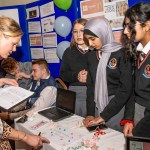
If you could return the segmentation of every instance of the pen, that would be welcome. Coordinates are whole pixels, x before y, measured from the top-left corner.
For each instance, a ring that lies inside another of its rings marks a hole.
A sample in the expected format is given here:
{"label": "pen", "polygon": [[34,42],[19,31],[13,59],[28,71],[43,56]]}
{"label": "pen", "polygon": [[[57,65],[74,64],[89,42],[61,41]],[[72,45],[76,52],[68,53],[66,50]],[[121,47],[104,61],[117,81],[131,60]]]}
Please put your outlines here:
{"label": "pen", "polygon": [[39,132],[38,136],[42,135],[41,134],[41,132]]}

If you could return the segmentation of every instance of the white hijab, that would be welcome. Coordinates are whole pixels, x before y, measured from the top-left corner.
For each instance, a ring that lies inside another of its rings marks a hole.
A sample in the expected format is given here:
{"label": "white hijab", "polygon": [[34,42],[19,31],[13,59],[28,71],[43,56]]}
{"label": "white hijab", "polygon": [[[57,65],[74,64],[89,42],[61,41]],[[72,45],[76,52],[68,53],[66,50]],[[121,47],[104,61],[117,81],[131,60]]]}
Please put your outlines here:
{"label": "white hijab", "polygon": [[114,52],[119,50],[122,48],[121,44],[115,42],[115,40],[112,31],[111,27],[107,19],[105,18],[101,18],[97,19],[92,19],[87,22],[85,26],[85,29],[87,29],[94,33],[102,42],[103,47],[99,50],[102,51],[102,56],[99,62],[97,69],[96,79],[95,88],[95,100],[96,106],[98,109],[99,113],[101,113],[107,105],[109,103],[108,98],[107,80],[106,74],[106,70],[107,64],[111,54],[111,52]]}

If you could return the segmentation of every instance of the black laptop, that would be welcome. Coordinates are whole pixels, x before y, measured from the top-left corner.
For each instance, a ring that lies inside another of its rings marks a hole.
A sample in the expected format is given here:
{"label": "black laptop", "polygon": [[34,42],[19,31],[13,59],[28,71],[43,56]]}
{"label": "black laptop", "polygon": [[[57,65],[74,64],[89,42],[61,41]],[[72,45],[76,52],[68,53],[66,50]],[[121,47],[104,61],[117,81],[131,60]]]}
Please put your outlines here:
{"label": "black laptop", "polygon": [[76,93],[72,91],[67,90],[59,88],[57,89],[56,106],[48,108],[38,112],[40,114],[49,119],[54,121],[58,121],[70,116],[74,114],[75,112],[75,105]]}
{"label": "black laptop", "polygon": [[126,139],[127,145],[126,149],[129,150],[150,150],[150,138],[139,137],[133,136],[131,137],[127,137]]}

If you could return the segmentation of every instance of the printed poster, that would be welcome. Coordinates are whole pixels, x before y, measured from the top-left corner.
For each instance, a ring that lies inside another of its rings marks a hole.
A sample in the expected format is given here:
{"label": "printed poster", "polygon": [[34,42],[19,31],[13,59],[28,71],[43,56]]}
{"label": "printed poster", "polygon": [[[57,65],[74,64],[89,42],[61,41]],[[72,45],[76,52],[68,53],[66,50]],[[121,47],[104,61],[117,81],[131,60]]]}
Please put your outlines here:
{"label": "printed poster", "polygon": [[122,25],[124,17],[124,14],[128,7],[128,3],[127,0],[85,0],[80,2],[81,16],[81,18],[85,18],[89,19],[94,18],[104,17],[108,19],[112,28],[112,30],[118,30],[122,29]]}
{"label": "printed poster", "polygon": [[30,33],[29,38],[30,42],[30,46],[42,46],[42,38],[41,34],[33,34],[31,35]]}

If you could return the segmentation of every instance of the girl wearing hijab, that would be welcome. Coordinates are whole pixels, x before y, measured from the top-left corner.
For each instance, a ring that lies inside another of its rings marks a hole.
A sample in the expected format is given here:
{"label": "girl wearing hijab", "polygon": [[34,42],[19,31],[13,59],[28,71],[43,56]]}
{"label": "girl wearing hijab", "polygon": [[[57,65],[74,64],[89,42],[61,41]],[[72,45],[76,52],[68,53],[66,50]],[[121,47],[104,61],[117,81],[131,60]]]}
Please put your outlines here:
{"label": "girl wearing hijab", "polygon": [[89,116],[86,117],[83,122],[85,126],[89,126],[93,124],[97,124],[99,123],[106,122],[106,125],[111,128],[122,132],[122,128],[119,123],[123,116],[124,110],[123,106],[127,103],[132,93],[132,67],[128,57],[125,57],[124,49],[120,43],[116,43],[109,23],[107,19],[103,18],[95,19],[90,20],[86,23],[84,31],[84,35],[89,44],[94,50],[89,53],[88,62],[88,66],[87,89],[87,111]]}

